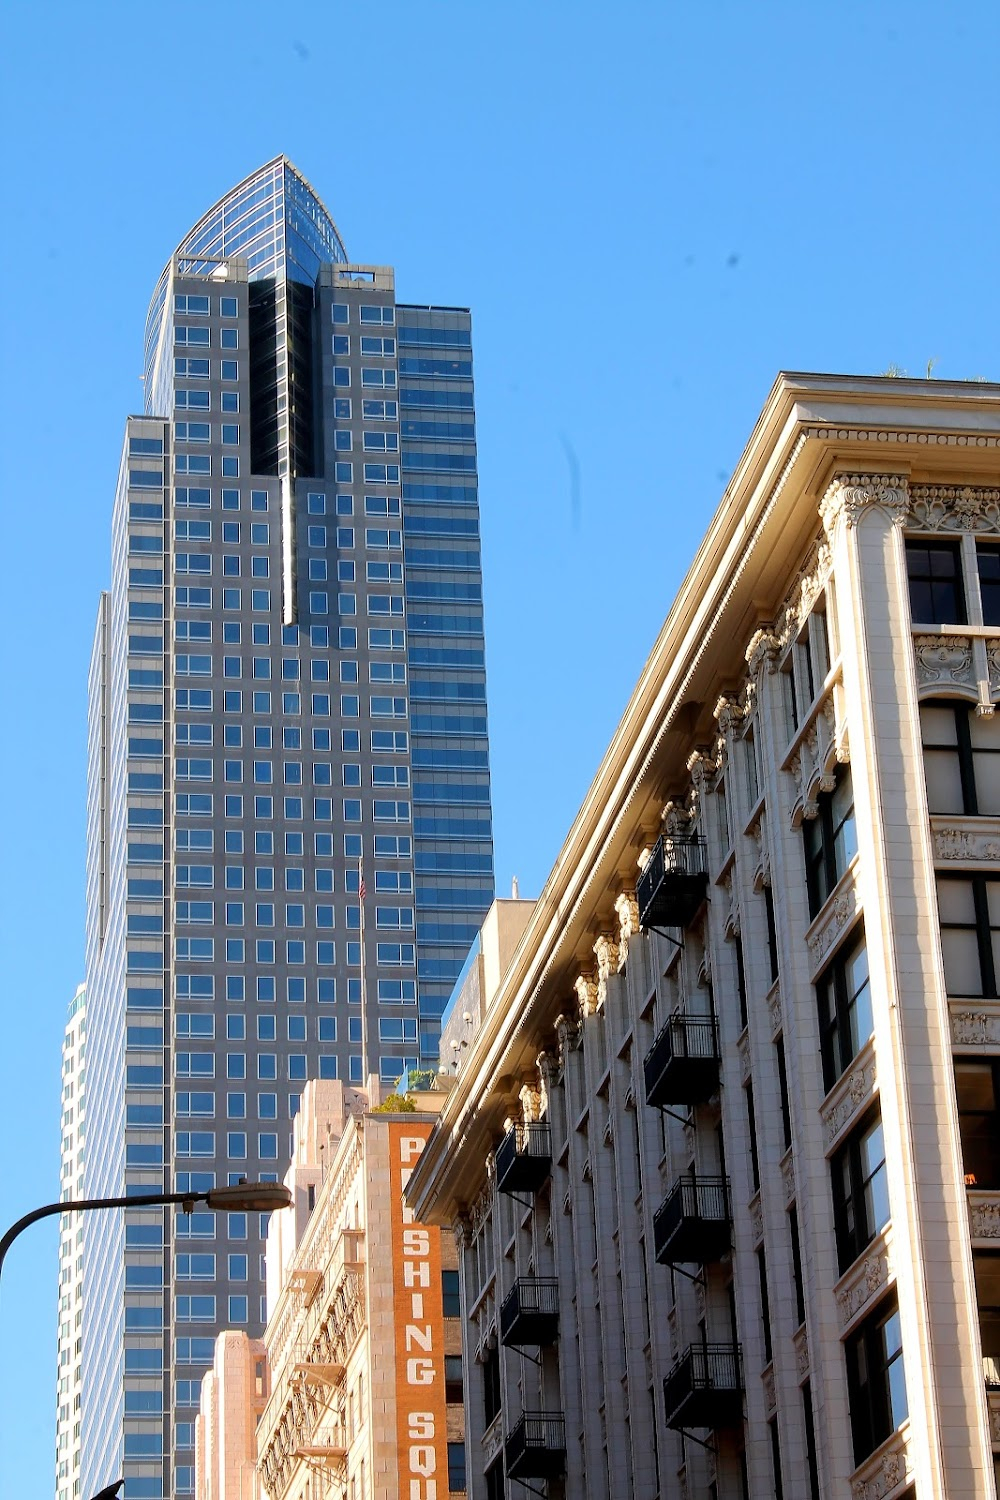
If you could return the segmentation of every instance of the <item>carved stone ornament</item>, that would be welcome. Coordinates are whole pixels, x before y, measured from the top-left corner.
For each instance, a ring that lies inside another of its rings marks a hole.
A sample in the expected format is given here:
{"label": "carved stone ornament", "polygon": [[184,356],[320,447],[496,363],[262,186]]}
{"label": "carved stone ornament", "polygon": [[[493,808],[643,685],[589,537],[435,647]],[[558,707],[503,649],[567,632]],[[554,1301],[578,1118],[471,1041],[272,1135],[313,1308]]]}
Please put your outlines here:
{"label": "carved stone ornament", "polygon": [[693,786],[700,792],[712,784],[720,768],[720,759],[709,749],[702,749],[691,752],[686,761],[686,767],[690,775]]}
{"label": "carved stone ornament", "polygon": [[473,1237],[473,1230],[471,1221],[468,1215],[460,1215],[452,1225],[456,1248],[460,1258],[466,1248],[471,1245]]}
{"label": "carved stone ornament", "polygon": [[664,805],[661,815],[661,821],[664,834],[668,836],[687,837],[691,834],[692,813],[689,807],[682,803],[672,800]]}
{"label": "carved stone ornament", "polygon": [[732,876],[728,874],[723,883],[723,889],[725,897],[724,911],[725,915],[724,931],[727,937],[736,937],[740,935],[741,925],[737,891]]}
{"label": "carved stone ornament", "polygon": [[796,1196],[796,1190],[794,1158],[790,1148],[780,1163],[780,1167],[784,1192],[785,1203],[788,1204],[794,1201]]}
{"label": "carved stone ornament", "polygon": [[757,678],[765,667],[770,674],[776,670],[778,656],[782,648],[782,640],[768,627],[763,627],[755,631],[745,651],[745,659],[752,678]]}
{"label": "carved stone ornament", "polygon": [[555,1027],[556,1039],[556,1050],[560,1068],[565,1070],[568,1053],[579,1048],[581,1038],[579,1020],[577,1015],[561,1014],[556,1017]]}
{"label": "carved stone ornament", "polygon": [[943,685],[974,686],[973,675],[973,655],[971,638],[958,636],[918,635],[913,638],[918,688]]}
{"label": "carved stone ornament", "polygon": [[808,1376],[810,1371],[810,1356],[807,1330],[807,1326],[803,1323],[793,1336],[793,1346],[795,1353],[797,1376],[800,1382]]}
{"label": "carved stone ornament", "polygon": [[746,708],[738,699],[723,695],[718,698],[712,713],[722,735],[730,736],[738,732],[746,718]]}
{"label": "carved stone ornament", "polygon": [[762,1241],[764,1232],[763,1223],[763,1213],[760,1195],[758,1192],[751,1201],[749,1207],[752,1241],[755,1247]]}
{"label": "carved stone ornament", "polygon": [[978,1047],[1000,1049],[1000,1006],[995,1006],[991,1010],[952,1009],[950,1013],[951,1034],[953,1045],[960,1047]]}
{"label": "carved stone ornament", "polygon": [[737,1050],[740,1062],[741,1077],[744,1084],[750,1079],[751,1071],[751,1060],[748,1034],[745,1030],[737,1039]]}
{"label": "carved stone ornament", "polygon": [[990,1432],[991,1441],[994,1448],[1000,1448],[1000,1392],[989,1391],[988,1395]]}
{"label": "carved stone ornament", "polygon": [[892,1439],[857,1471],[851,1481],[852,1500],[884,1500],[912,1478],[912,1467],[902,1433],[895,1433]]}
{"label": "carved stone ornament", "polygon": [[832,567],[832,551],[825,535],[821,535],[816,541],[775,619],[774,632],[783,647],[791,639],[798,634],[808,617],[825,585]]}
{"label": "carved stone ornament", "polygon": [[884,1242],[870,1247],[864,1258],[855,1264],[841,1281],[836,1292],[837,1307],[841,1329],[846,1328],[865,1307],[882,1293],[888,1285],[892,1275],[888,1246]]}
{"label": "carved stone ornament", "polygon": [[942,861],[959,861],[979,863],[1000,863],[1000,837],[970,829],[937,825],[933,827],[933,841],[935,858]]}
{"label": "carved stone ornament", "polygon": [[766,1412],[770,1415],[776,1408],[775,1374],[773,1364],[768,1364],[763,1371],[761,1376],[763,1388],[765,1407]]}
{"label": "carved stone ornament", "polygon": [[914,485],[911,491],[911,511],[909,524],[921,530],[964,532],[1000,532],[1000,489],[988,487]]}
{"label": "carved stone ornament", "polygon": [[772,1038],[782,1029],[783,1017],[780,984],[776,982],[768,992],[765,998],[768,1011]]}
{"label": "carved stone ornament", "polygon": [[874,1093],[877,1079],[874,1051],[870,1042],[856,1060],[851,1070],[840,1080],[821,1107],[825,1142],[828,1147],[867,1105]]}
{"label": "carved stone ornament", "polygon": [[540,1118],[541,1106],[541,1091],[535,1083],[526,1083],[519,1089],[518,1098],[520,1103],[523,1122],[528,1123],[536,1121]]}
{"label": "carved stone ornament", "polygon": [[640,932],[638,906],[634,892],[624,891],[616,899],[614,907],[619,923],[618,964],[619,970],[624,967],[629,939]]}
{"label": "carved stone ornament", "polygon": [[598,993],[596,980],[592,974],[581,974],[576,980],[574,986],[577,998],[580,1020],[584,1020],[595,1012],[598,1006]]}
{"label": "carved stone ornament", "polygon": [[818,966],[834,945],[846,927],[853,919],[858,909],[855,891],[851,888],[838,893],[808,937],[808,944],[814,968]]}
{"label": "carved stone ornament", "polygon": [[969,1193],[968,1208],[969,1212],[970,1232],[973,1239],[986,1240],[1000,1240],[1000,1192],[990,1194],[974,1191]]}
{"label": "carved stone ornament", "polygon": [[876,509],[886,512],[894,524],[902,524],[908,517],[910,501],[906,476],[894,474],[841,474],[833,480],[820,504],[820,515],[827,534],[831,539],[838,521],[842,518],[848,527],[855,527],[863,516]]}
{"label": "carved stone ornament", "polygon": [[608,934],[600,934],[594,945],[594,951],[597,961],[597,995],[596,1002],[599,1009],[604,1005],[607,994],[607,980],[619,970],[619,946],[617,940]]}
{"label": "carved stone ornament", "polygon": [[1000,640],[988,639],[986,643],[986,653],[988,666],[989,686],[990,691],[993,696],[1000,694]]}

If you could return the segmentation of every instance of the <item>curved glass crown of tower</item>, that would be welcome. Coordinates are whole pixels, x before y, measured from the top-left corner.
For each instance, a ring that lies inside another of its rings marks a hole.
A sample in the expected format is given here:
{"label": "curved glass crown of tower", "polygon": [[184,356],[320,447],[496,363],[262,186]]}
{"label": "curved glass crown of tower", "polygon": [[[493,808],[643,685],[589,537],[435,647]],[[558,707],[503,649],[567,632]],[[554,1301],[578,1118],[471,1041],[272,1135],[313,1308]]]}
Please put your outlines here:
{"label": "curved glass crown of tower", "polygon": [[152,410],[155,383],[152,375],[163,326],[167,287],[172,269],[182,257],[190,260],[188,271],[208,270],[200,263],[221,261],[235,255],[247,262],[249,280],[284,279],[315,285],[321,263],[345,262],[349,259],[333,219],[311,186],[283,154],[249,175],[215,203],[183,238],[157,282],[147,317],[145,337],[146,409]]}

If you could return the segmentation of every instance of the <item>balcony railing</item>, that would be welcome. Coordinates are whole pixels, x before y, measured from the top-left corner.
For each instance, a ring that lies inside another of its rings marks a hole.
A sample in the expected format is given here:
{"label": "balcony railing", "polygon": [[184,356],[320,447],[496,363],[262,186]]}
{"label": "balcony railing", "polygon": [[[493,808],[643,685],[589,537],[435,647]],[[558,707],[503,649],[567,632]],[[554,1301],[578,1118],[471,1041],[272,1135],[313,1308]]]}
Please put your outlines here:
{"label": "balcony railing", "polygon": [[552,1344],[558,1336],[558,1282],[553,1279],[523,1277],[516,1281],[504,1299],[500,1311],[500,1337],[503,1345],[517,1347],[526,1345],[543,1346]]}
{"label": "balcony railing", "polygon": [[558,1477],[564,1473],[566,1452],[565,1437],[565,1421],[562,1413],[556,1414],[526,1411],[507,1435],[504,1447],[505,1472],[512,1479],[546,1479]]}
{"label": "balcony railing", "polygon": [[541,1121],[513,1126],[498,1147],[495,1156],[498,1190],[506,1193],[537,1192],[550,1175],[552,1154],[550,1127]]}
{"label": "balcony railing", "polygon": [[656,1260],[662,1264],[695,1263],[705,1264],[719,1260],[731,1247],[731,1219],[729,1185],[726,1178],[689,1175],[675,1182],[654,1217],[654,1243]]}
{"label": "balcony railing", "polygon": [[646,1103],[659,1107],[700,1103],[709,1099],[719,1086],[719,1049],[717,1021],[713,1018],[673,1015],[664,1023],[644,1061]]}
{"label": "balcony railing", "polygon": [[738,1425],[741,1421],[744,1389],[740,1346],[735,1344],[697,1344],[689,1347],[664,1381],[664,1400],[667,1426],[675,1429],[686,1428],[720,1429]]}
{"label": "balcony railing", "polygon": [[667,927],[687,927],[704,899],[708,881],[705,840],[698,837],[674,837],[662,836],[657,842],[637,882],[636,893],[640,925],[643,929]]}

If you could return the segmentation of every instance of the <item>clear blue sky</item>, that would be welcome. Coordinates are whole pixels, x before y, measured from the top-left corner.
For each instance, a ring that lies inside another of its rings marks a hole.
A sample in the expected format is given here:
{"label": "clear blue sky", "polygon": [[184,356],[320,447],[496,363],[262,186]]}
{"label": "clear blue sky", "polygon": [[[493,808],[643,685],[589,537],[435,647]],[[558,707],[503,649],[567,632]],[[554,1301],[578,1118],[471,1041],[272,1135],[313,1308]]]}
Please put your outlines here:
{"label": "clear blue sky", "polygon": [[[110,509],[125,413],[141,408],[142,323],[155,278],[182,233],[228,187],[279,150],[287,153],[327,201],[354,259],[394,264],[400,298],[470,305],[474,312],[498,889],[538,893],[712,511],[779,369],[873,373],[895,363],[918,375],[1000,377],[996,312],[999,9],[988,3],[691,4],[557,0],[369,5],[307,0],[294,7],[15,2],[6,15],[1,89],[7,181],[2,248],[3,692],[2,980],[6,1013],[0,1083],[0,1223],[58,1195],[58,1065],[64,1010],[83,971],[86,673],[97,595],[108,579]],[[33,1229],[8,1260],[0,1316],[0,1493],[28,1500],[52,1494],[55,1224]]]}

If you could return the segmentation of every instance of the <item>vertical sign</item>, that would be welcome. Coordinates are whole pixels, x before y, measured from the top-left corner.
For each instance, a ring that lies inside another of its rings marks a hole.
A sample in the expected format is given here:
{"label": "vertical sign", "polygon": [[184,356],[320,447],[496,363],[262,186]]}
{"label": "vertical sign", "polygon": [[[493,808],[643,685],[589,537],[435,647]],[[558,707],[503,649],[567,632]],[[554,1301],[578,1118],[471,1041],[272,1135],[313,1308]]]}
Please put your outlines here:
{"label": "vertical sign", "polygon": [[431,1123],[389,1123],[389,1140],[396,1372],[397,1440],[400,1500],[446,1500],[448,1493],[446,1413],[444,1381],[444,1330],[439,1229],[416,1224],[402,1192],[431,1131]]}

